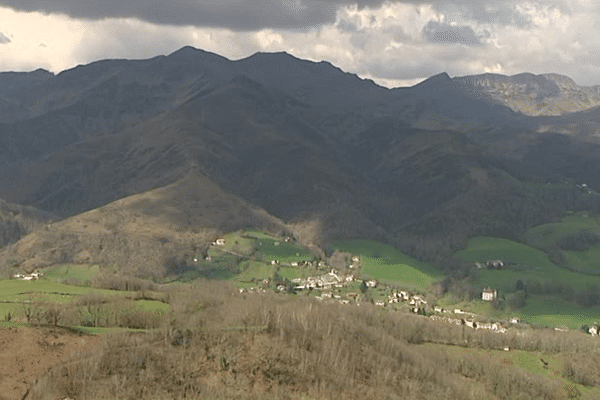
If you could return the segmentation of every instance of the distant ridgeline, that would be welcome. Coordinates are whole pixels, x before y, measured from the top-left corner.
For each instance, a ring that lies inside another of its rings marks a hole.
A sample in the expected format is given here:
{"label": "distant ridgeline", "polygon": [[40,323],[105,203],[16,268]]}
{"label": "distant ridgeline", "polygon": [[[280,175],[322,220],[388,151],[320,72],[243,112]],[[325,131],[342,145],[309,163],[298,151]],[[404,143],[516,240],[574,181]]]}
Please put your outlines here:
{"label": "distant ridgeline", "polygon": [[[449,270],[461,268],[453,253],[465,247],[469,238],[481,235],[520,240],[530,227],[559,220],[567,211],[600,210],[600,146],[596,142],[600,95],[597,87],[583,87],[564,76],[523,74],[510,77],[494,74],[452,78],[444,72],[409,88],[386,89],[325,62],[315,63],[283,53],[261,53],[236,61],[187,46],[169,55],[145,60],[104,60],[66,70],[57,75],[41,70],[28,73],[0,73],[3,100],[0,106],[0,193],[6,201],[26,205],[68,218],[11,250],[10,257],[28,259],[36,257],[48,263],[79,260],[133,266],[144,264],[161,276],[165,269],[182,270],[190,245],[206,246],[220,234],[250,227],[292,233],[304,244],[324,245],[337,239],[368,238],[394,245],[408,255]],[[20,216],[0,214],[0,246],[11,243],[40,226],[22,212]],[[594,245],[594,236],[577,237],[558,244],[564,250]]]}

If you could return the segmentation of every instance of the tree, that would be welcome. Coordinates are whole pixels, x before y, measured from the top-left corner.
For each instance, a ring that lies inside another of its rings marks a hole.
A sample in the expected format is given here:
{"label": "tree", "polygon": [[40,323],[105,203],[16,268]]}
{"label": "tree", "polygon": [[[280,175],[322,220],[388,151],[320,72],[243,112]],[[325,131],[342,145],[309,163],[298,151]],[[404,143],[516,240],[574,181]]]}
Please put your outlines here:
{"label": "tree", "polygon": [[360,285],[359,288],[360,290],[363,294],[367,292],[368,288],[368,286],[367,286],[365,281],[363,280]]}
{"label": "tree", "polygon": [[520,279],[518,279],[515,285],[515,290],[518,291],[525,291],[526,293],[526,287],[522,280]]}
{"label": "tree", "polygon": [[46,309],[45,314],[45,318],[48,323],[57,326],[59,322],[63,319],[64,313],[64,308],[62,305],[55,303],[48,303]]}

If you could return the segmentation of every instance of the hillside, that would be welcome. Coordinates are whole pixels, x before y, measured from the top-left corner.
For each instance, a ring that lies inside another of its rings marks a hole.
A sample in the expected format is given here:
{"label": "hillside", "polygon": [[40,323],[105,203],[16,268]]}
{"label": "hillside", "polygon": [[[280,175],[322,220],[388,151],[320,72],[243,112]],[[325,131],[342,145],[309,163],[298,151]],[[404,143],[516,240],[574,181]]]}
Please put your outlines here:
{"label": "hillside", "polygon": [[[201,257],[210,242],[223,233],[244,227],[258,227],[268,231],[281,232],[287,229],[284,223],[261,209],[231,194],[226,193],[202,174],[192,172],[179,181],[164,187],[128,197],[101,207],[49,225],[28,235],[12,246],[4,249],[0,257],[4,261],[28,271],[56,264],[69,263],[99,264],[106,266],[117,266],[125,273],[158,279],[168,275],[184,273],[195,257]],[[3,274],[7,277],[9,270],[4,265]]]}
{"label": "hillside", "polygon": [[19,238],[40,228],[53,221],[59,219],[56,215],[36,209],[32,207],[9,203],[0,199],[0,248],[8,244],[16,242]]}
{"label": "hillside", "polygon": [[[61,216],[72,217],[110,203],[181,181],[194,170],[223,190],[261,209],[290,226],[311,231],[311,241],[322,242],[347,238],[367,238],[383,240],[422,260],[441,262],[477,234],[496,234],[514,239],[531,227],[557,219],[568,210],[591,209],[599,204],[600,181],[594,172],[600,167],[600,146],[588,142],[594,137],[552,132],[546,125],[573,124],[573,115],[589,115],[588,123],[593,124],[594,109],[557,116],[530,117],[515,111],[480,91],[468,89],[461,80],[441,73],[411,88],[389,90],[345,72],[328,63],[314,63],[282,53],[260,53],[236,62],[189,46],[168,55],[145,60],[102,60],[55,74],[38,71],[22,75],[0,74],[2,96],[12,104],[1,115],[18,103],[27,110],[19,120],[3,119],[0,123],[0,192],[6,201],[32,206]],[[524,75],[512,83],[552,94],[534,75]],[[574,184],[586,181],[592,192],[583,194]],[[577,132],[591,129],[583,121],[574,128]],[[575,91],[584,89],[547,77]],[[516,88],[509,97],[521,96]]]}

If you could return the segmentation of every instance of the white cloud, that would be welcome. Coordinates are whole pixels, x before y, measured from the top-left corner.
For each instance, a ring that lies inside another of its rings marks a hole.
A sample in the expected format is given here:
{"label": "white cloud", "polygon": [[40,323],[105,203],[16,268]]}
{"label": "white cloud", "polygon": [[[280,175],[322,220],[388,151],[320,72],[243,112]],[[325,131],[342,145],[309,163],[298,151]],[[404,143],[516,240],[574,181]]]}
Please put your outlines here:
{"label": "white cloud", "polygon": [[[8,8],[0,8],[0,19],[4,32],[10,32],[9,41],[0,47],[0,70],[29,70],[41,67],[55,72],[104,58],[147,58],[172,52],[185,45],[190,45],[234,59],[246,57],[258,51],[286,51],[297,57],[317,61],[326,60],[346,71],[371,79],[386,86],[403,86],[416,83],[434,74],[445,71],[452,76],[496,72],[508,74],[556,72],[569,75],[580,84],[600,84],[600,32],[597,28],[600,14],[600,3],[570,0],[555,4],[531,1],[523,2],[494,0],[482,3],[478,8],[465,0],[444,0],[425,4],[388,2],[378,6],[347,5],[339,8],[332,22],[304,30],[285,30],[272,28],[244,31],[194,26],[161,25],[130,18],[108,18],[97,20],[75,19],[64,15],[35,12],[17,12]],[[278,0],[281,6],[300,11],[313,0]]]}

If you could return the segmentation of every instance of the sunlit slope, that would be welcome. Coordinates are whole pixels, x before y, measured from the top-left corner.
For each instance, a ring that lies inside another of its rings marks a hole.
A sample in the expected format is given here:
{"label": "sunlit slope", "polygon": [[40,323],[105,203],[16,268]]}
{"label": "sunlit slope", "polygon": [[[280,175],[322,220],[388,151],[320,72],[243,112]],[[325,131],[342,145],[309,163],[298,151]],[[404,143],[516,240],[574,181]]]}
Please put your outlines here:
{"label": "sunlit slope", "polygon": [[436,270],[429,265],[421,262],[402,253],[393,247],[385,244],[367,240],[345,240],[332,242],[332,247],[361,257],[361,272],[366,276],[376,279],[392,283],[396,283],[404,287],[413,288],[420,290],[426,290],[434,281],[442,276],[441,272]]}
{"label": "sunlit slope", "polygon": [[504,239],[485,237],[477,237],[469,240],[466,250],[457,252],[458,256],[467,261],[484,263],[488,260],[501,260],[515,265],[498,270],[482,268],[478,272],[477,283],[481,286],[489,286],[499,290],[514,291],[517,280],[543,282],[558,280],[562,283],[571,285],[574,290],[579,291],[584,290],[588,284],[600,284],[600,277],[590,276],[571,271],[552,264],[545,253],[530,246]]}

